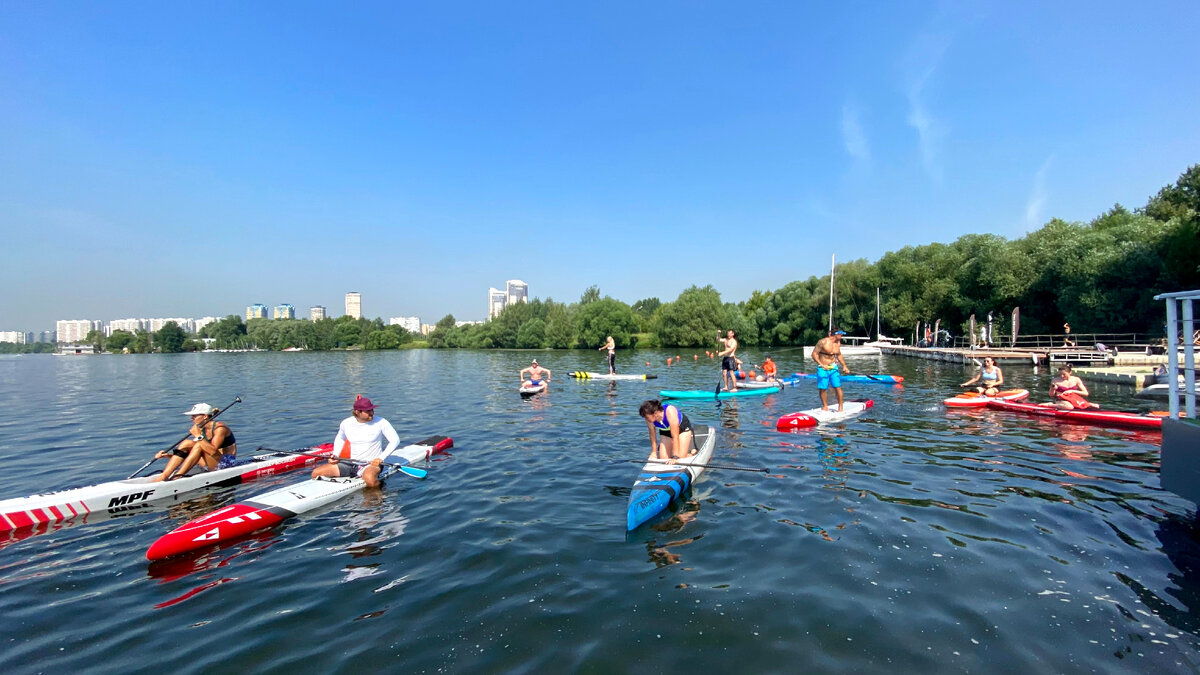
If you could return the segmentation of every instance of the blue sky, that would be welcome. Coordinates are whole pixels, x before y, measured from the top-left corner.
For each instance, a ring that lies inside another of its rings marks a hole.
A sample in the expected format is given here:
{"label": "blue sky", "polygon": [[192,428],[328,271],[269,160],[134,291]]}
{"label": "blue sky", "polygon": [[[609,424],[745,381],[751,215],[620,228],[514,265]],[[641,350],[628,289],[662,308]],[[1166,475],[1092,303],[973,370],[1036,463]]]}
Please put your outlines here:
{"label": "blue sky", "polygon": [[670,301],[686,286],[712,284],[730,301],[827,271],[829,258],[877,260],[886,251],[983,232],[1016,239],[1053,217],[1088,221],[1117,202],[1136,207],[1200,159],[1199,2],[607,2],[310,3],[290,2],[7,3],[0,15],[0,217],[4,262],[0,267],[0,330],[47,330],[57,320],[241,314],[249,303],[324,305],[337,317],[346,291],[360,291],[366,316],[484,317],[487,287],[522,278],[535,296],[573,302],[590,285],[629,303],[652,295]]}

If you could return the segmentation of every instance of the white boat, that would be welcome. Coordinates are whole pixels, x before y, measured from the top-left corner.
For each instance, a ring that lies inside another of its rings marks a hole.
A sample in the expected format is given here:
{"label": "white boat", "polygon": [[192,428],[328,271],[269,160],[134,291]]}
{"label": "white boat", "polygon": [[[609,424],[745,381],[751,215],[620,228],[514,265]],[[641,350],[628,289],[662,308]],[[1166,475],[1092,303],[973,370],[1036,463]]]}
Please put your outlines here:
{"label": "white boat", "polygon": [[262,477],[283,473],[315,462],[328,454],[332,448],[331,443],[301,452],[289,453],[276,452],[253,456],[232,467],[210,471],[204,471],[169,481],[153,482],[153,476],[143,476],[54,492],[15,498],[0,501],[0,532],[86,517],[95,512],[126,509],[153,501],[170,498],[206,487],[235,485]]}
{"label": "white boat", "polygon": [[[877,328],[876,339],[872,341],[869,337],[849,336],[843,336],[841,351],[844,356],[866,356],[879,355],[883,352],[879,347],[886,347],[897,346],[903,343],[903,338],[884,337],[881,332],[880,292],[877,287]],[[833,293],[833,272],[831,272],[830,309],[830,321],[829,330],[832,331]],[[814,346],[805,346],[802,351],[805,359],[810,359]]]}

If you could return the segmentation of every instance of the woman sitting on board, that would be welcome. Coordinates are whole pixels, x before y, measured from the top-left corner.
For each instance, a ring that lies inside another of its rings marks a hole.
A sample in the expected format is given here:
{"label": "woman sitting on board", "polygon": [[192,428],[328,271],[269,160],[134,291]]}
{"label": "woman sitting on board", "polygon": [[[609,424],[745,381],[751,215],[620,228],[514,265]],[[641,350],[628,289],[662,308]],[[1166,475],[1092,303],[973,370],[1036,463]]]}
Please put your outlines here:
{"label": "woman sitting on board", "polygon": [[227,424],[212,419],[221,411],[206,403],[198,403],[184,413],[192,417],[191,437],[179,443],[173,450],[156,453],[155,457],[160,458],[171,455],[165,470],[152,481],[158,482],[184,476],[201,461],[207,471],[234,465],[237,449],[235,436]]}
{"label": "woman sitting on board", "polygon": [[975,391],[982,395],[992,397],[997,396],[1004,381],[1002,370],[996,365],[993,357],[985,357],[980,371],[971,379],[959,386],[969,386],[979,381],[980,385],[975,387]]}
{"label": "woman sitting on board", "polygon": [[1065,410],[1099,408],[1100,406],[1085,399],[1090,393],[1082,380],[1073,374],[1073,368],[1069,365],[1064,365],[1059,368],[1057,377],[1052,380],[1049,393],[1053,401],[1042,405],[1054,406]]}
{"label": "woman sitting on board", "polygon": [[646,422],[650,438],[652,450],[649,460],[674,464],[677,460],[695,454],[692,426],[686,415],[676,406],[669,404],[664,405],[660,400],[647,400],[639,407],[639,413]]}

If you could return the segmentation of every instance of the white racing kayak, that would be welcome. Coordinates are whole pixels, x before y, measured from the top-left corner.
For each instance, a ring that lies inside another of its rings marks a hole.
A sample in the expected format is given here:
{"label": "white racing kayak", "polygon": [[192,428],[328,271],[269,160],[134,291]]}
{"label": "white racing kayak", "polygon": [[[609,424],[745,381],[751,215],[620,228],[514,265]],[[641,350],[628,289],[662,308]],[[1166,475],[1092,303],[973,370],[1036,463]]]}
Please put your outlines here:
{"label": "white racing kayak", "polygon": [[[227,506],[200,518],[190,521],[171,531],[154,542],[146,553],[147,559],[156,560],[186,553],[211,546],[274,526],[289,518],[331,503],[363,488],[366,483],[359,477],[321,477],[273,490],[249,500]],[[423,440],[396,450],[383,459],[385,466],[380,475],[381,479],[399,468],[428,458],[453,446],[453,440],[444,436],[432,436]]]}
{"label": "white racing kayak", "polygon": [[311,464],[326,456],[332,450],[332,443],[289,454],[277,452],[250,457],[229,468],[206,471],[198,467],[190,475],[163,482],[153,482],[153,476],[143,476],[54,492],[0,501],[0,532],[36,526],[42,524],[77,519],[85,519],[92,513],[114,510],[124,510],[153,501],[170,498],[202,488],[235,485],[262,477],[279,474]]}
{"label": "white racing kayak", "polygon": [[627,509],[627,530],[633,530],[667,508],[669,504],[685,492],[704,471],[713,453],[716,435],[712,427],[705,425],[693,425],[694,444],[698,449],[697,454],[676,460],[674,464],[653,460],[644,465],[631,491]]}

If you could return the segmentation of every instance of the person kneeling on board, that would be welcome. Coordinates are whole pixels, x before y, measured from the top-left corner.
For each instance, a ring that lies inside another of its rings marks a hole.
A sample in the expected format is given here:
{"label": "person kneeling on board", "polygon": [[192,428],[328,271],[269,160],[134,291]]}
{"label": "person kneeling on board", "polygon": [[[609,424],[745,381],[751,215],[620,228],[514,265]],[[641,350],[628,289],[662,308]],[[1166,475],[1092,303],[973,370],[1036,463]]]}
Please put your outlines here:
{"label": "person kneeling on board", "polygon": [[[380,485],[379,475],[383,459],[400,445],[398,434],[386,419],[374,417],[375,406],[369,398],[358,396],[354,404],[351,416],[341,422],[334,441],[334,454],[325,465],[319,466],[311,473],[312,478],[325,477],[361,477],[367,487],[375,488]],[[338,461],[347,459],[351,462]],[[382,444],[386,439],[387,445]]]}
{"label": "person kneeling on board", "polygon": [[192,416],[191,437],[180,442],[174,450],[156,452],[155,459],[171,455],[165,470],[152,481],[157,482],[183,477],[201,461],[205,469],[210,470],[232,466],[236,458],[236,439],[229,426],[212,418],[221,411],[206,403],[198,403],[183,414]]}
{"label": "person kneeling on board", "polygon": [[649,433],[651,448],[650,461],[661,461],[671,464],[696,452],[691,422],[679,408],[670,404],[663,404],[659,399],[643,401],[639,409],[640,416],[645,420]]}
{"label": "person kneeling on board", "polygon": [[1004,379],[1002,371],[995,363],[993,357],[985,357],[980,371],[971,379],[959,386],[969,386],[976,382],[980,382],[979,386],[975,387],[975,391],[986,396],[993,397],[999,394],[999,388],[1004,384]]}

